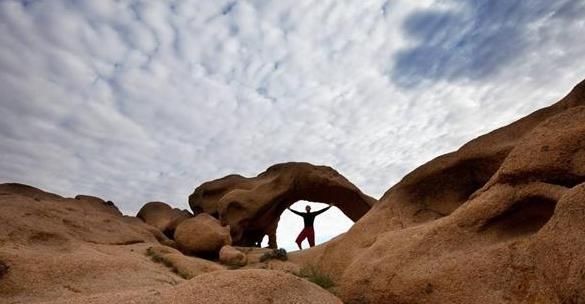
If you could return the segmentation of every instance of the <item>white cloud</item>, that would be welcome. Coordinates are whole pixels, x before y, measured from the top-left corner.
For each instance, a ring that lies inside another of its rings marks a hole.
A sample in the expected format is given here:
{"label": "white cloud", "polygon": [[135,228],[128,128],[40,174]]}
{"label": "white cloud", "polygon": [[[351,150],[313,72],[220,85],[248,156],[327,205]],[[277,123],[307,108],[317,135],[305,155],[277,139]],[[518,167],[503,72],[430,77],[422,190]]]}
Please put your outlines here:
{"label": "white cloud", "polygon": [[[87,193],[113,200],[127,213],[135,213],[145,201],[162,200],[185,208],[188,194],[200,183],[232,173],[255,175],[276,162],[305,161],[333,166],[367,193],[377,197],[412,169],[438,155],[456,149],[466,141],[557,100],[585,76],[585,47],[574,39],[585,35],[584,1],[528,1],[505,16],[481,3],[502,4],[504,0],[473,2],[470,9],[450,1],[302,1],[79,1],[0,1],[0,150],[0,182],[22,182],[67,195]],[[485,74],[477,74],[482,63],[464,58],[465,52],[449,52],[452,47],[480,47],[484,58],[501,60],[497,69],[481,67]],[[285,240],[296,237],[291,216],[285,214],[279,230]],[[438,47],[441,52],[418,52],[428,57],[406,62],[408,52],[429,46]],[[474,36],[474,25],[490,23],[490,32]],[[502,29],[519,28],[511,37],[522,37],[510,42]],[[325,216],[321,222],[334,227],[334,220]],[[436,12],[458,15],[456,20],[447,15],[432,15]],[[416,88],[403,86],[418,81]]]}

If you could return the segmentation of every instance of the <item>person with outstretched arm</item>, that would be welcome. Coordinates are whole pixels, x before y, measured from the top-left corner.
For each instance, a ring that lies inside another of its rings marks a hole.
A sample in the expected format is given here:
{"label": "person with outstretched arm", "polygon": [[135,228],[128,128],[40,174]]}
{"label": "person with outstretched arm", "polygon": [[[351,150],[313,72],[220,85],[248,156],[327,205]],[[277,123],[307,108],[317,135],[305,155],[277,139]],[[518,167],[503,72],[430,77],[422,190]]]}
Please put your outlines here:
{"label": "person with outstretched arm", "polygon": [[316,216],[326,211],[332,207],[331,205],[325,208],[315,212],[310,212],[311,208],[308,204],[305,208],[306,212],[299,212],[294,210],[289,207],[288,210],[302,217],[304,221],[304,229],[300,233],[295,241],[301,251],[302,247],[301,244],[305,237],[308,241],[311,248],[316,245],[315,244],[314,220]]}

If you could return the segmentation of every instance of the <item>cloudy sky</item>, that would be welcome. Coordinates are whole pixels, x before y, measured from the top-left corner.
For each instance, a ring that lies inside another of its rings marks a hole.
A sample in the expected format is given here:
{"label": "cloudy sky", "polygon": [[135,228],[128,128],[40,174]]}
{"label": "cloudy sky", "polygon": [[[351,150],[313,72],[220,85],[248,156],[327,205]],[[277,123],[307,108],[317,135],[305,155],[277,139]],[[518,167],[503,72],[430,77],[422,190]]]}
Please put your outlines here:
{"label": "cloudy sky", "polygon": [[[276,162],[303,161],[333,166],[368,194],[378,197],[405,174],[433,157],[453,150],[473,138],[556,101],[585,76],[585,0],[542,0],[520,1],[498,0],[236,0],[149,1],[127,0],[0,0],[0,182],[22,182],[64,195],[91,194],[115,201],[123,211],[132,215],[147,201],[160,200],[186,208],[188,195],[200,183],[232,173],[254,176]],[[332,210],[322,216],[319,239],[324,240],[350,227],[350,220],[336,220],[340,213]],[[298,218],[287,212],[278,232],[288,247],[301,225]]]}

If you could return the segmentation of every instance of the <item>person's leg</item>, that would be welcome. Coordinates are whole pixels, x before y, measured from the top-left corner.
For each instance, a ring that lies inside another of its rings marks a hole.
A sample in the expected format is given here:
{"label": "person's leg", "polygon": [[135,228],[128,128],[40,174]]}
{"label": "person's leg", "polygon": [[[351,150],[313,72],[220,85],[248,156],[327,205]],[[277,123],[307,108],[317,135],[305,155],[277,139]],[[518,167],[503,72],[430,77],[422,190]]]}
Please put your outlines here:
{"label": "person's leg", "polygon": [[278,248],[277,241],[277,237],[276,235],[277,231],[278,221],[274,221],[276,222],[267,229],[268,241],[268,247],[271,248],[275,249]]}
{"label": "person's leg", "polygon": [[268,234],[268,247],[274,249],[276,249],[277,248],[276,235],[275,233],[272,233]]}
{"label": "person's leg", "polygon": [[315,245],[315,235],[314,230],[311,226],[311,228],[307,229],[308,230],[306,236],[308,240],[310,247],[314,247]]}
{"label": "person's leg", "polygon": [[306,229],[303,229],[299,234],[295,241],[298,246],[300,250],[302,250],[302,246],[301,245],[302,241],[306,238]]}

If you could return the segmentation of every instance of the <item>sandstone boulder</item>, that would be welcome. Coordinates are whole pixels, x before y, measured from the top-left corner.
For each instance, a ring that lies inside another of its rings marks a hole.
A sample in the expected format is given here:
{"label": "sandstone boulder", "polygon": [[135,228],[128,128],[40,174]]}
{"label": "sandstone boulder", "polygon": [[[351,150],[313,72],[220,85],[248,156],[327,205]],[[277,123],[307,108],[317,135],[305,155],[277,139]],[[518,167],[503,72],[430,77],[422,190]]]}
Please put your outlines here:
{"label": "sandstone boulder", "polygon": [[190,207],[195,213],[204,212],[219,218],[224,225],[230,225],[232,239],[237,246],[255,246],[259,244],[265,235],[269,235],[269,247],[277,248],[276,231],[280,216],[285,209],[297,201],[302,200],[329,203],[339,207],[349,218],[356,221],[368,211],[374,204],[376,200],[364,194],[354,185],[332,168],[324,166],[317,166],[307,163],[285,163],[272,166],[264,172],[253,178],[247,178],[237,175],[230,175],[223,178],[205,183],[195,189],[189,198]]}
{"label": "sandstone boulder", "polygon": [[163,202],[149,202],[142,207],[137,214],[136,217],[141,219],[146,223],[157,228],[158,230],[162,232],[170,238],[173,237],[176,227],[183,221],[192,217],[191,213],[185,210],[181,210],[176,208],[173,208],[169,205]]}
{"label": "sandstone boulder", "polygon": [[231,239],[229,231],[229,226],[222,226],[218,220],[207,214],[203,213],[182,222],[176,227],[174,238],[179,248],[186,253],[200,256],[217,255],[220,249],[226,245],[231,245]]}
{"label": "sandstone boulder", "polygon": [[171,220],[172,214],[172,207],[164,202],[149,202],[144,205],[139,211],[135,217],[142,219],[146,223],[156,228],[161,231],[164,231],[169,224]]}
{"label": "sandstone boulder", "polygon": [[585,260],[580,257],[585,249],[585,132],[585,82],[581,82],[569,95],[553,106],[540,110],[514,123],[473,140],[457,151],[437,158],[415,170],[385,193],[378,203],[344,235],[322,245],[290,255],[292,261],[300,264],[313,263],[335,278],[340,296],[345,303],[579,303],[585,300]]}
{"label": "sandstone boulder", "polygon": [[174,238],[174,233],[178,225],[184,221],[193,217],[193,214],[186,210],[182,210],[177,208],[172,209],[171,219],[170,221],[163,232],[166,235],[170,238]]}
{"label": "sandstone boulder", "polygon": [[226,265],[233,266],[245,266],[247,263],[247,258],[246,254],[229,245],[227,245],[222,247],[219,253],[219,259],[221,263]]}

